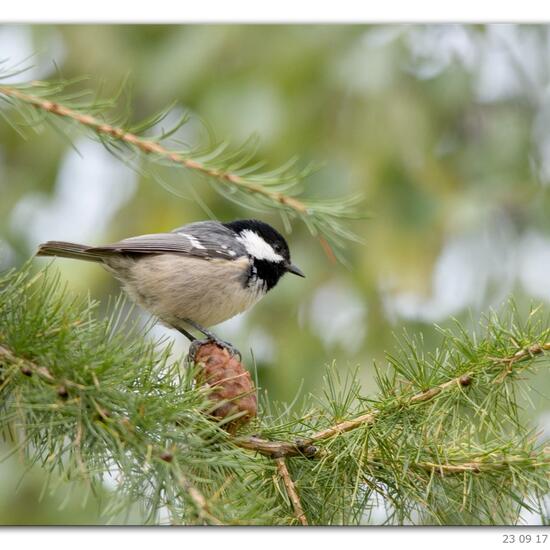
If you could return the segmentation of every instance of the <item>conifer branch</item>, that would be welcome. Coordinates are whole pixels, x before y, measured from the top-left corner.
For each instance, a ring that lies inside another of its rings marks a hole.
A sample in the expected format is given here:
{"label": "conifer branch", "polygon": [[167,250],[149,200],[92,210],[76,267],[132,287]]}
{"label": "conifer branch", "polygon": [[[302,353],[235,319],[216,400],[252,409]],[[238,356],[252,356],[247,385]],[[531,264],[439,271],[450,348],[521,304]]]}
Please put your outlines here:
{"label": "conifer branch", "polygon": [[[19,368],[20,373],[28,377],[36,375],[44,382],[55,387],[57,395],[63,399],[69,399],[67,388],[85,390],[85,386],[65,379],[57,381],[48,368],[41,366],[23,357],[18,357],[10,350],[0,344],[0,365],[11,365]],[[197,512],[200,519],[208,524],[215,525],[222,525],[223,523],[211,514],[206,499],[196,487],[177,469],[174,473],[175,482],[187,493]],[[136,429],[127,417],[119,418],[114,417],[112,411],[98,407],[98,413],[103,420],[117,425],[119,435],[131,437]],[[170,464],[173,460],[173,454],[150,443],[151,454],[158,456],[160,460]],[[82,435],[82,428],[80,424],[74,446],[80,449]],[[83,473],[87,471],[79,451],[78,458],[79,464]],[[5,372],[0,380],[0,392],[6,380],[6,375]]]}
{"label": "conifer branch", "polygon": [[514,467],[523,468],[542,468],[547,469],[550,464],[549,449],[545,449],[540,453],[533,453],[530,457],[514,456],[497,457],[489,460],[475,460],[466,462],[449,464],[450,463],[443,464],[428,462],[419,462],[415,466],[443,475],[470,473],[496,472],[510,469]]}
{"label": "conifer branch", "polygon": [[[362,397],[355,377],[338,381],[338,371],[328,371],[326,401],[306,402],[303,411],[274,417],[264,412],[248,430],[258,435],[232,435],[211,417],[212,405],[203,389],[195,385],[192,369],[181,370],[180,365],[133,329],[117,309],[103,321],[97,320],[91,303],[70,301],[58,290],[59,279],[42,272],[31,278],[26,270],[9,274],[0,281],[0,432],[44,468],[59,470],[69,478],[83,478],[94,488],[112,468],[121,474],[116,497],[143,503],[151,522],[162,506],[169,510],[171,523],[277,524],[297,521],[288,517],[288,500],[292,503],[293,517],[309,524],[355,524],[368,521],[369,496],[376,492],[392,505],[390,523],[515,523],[524,507],[544,513],[541,498],[549,492],[548,442],[540,442],[518,417],[517,391],[526,386],[525,373],[539,364],[549,366],[550,334],[547,321],[534,310],[522,324],[513,311],[510,318],[491,316],[484,332],[474,339],[463,331],[445,333],[440,349],[430,355],[423,355],[412,342],[406,342],[404,354],[389,358],[387,372],[378,371],[379,392],[373,400]],[[287,494],[283,496],[273,480],[273,459]],[[292,478],[286,461],[292,456]],[[299,495],[292,479],[300,479]]]}
{"label": "conifer branch", "polygon": [[[404,340],[398,356],[388,355],[387,369],[377,371],[378,392],[374,398],[363,397],[355,375],[342,382],[337,371],[328,370],[324,398],[306,399],[303,410],[272,415],[265,412],[236,437],[212,412],[217,406],[197,383],[192,368],[185,369],[128,321],[117,306],[107,318],[99,321],[92,302],[70,300],[59,289],[59,279],[43,272],[31,278],[27,268],[0,278],[0,434],[51,475],[85,479],[92,490],[102,485],[105,475],[119,474],[112,509],[126,500],[143,504],[145,521],[156,521],[160,509],[168,509],[171,523],[232,524],[360,524],[368,521],[372,495],[380,495],[393,507],[386,520],[391,523],[488,524],[516,523],[524,509],[535,510],[546,520],[543,499],[550,493],[548,442],[540,442],[520,415],[518,394],[526,385],[522,375],[550,352],[550,324],[534,309],[523,323],[512,307],[510,318],[491,316],[477,338],[467,334],[459,325],[456,331],[444,331],[440,349],[425,355],[414,340]],[[167,146],[165,140],[179,128],[157,132],[165,112],[135,126],[107,115],[115,102],[83,101],[87,95],[67,93],[68,81],[0,85],[0,97],[10,108],[0,110],[0,116],[20,131],[13,114],[21,116],[26,126],[41,128],[44,122],[62,122],[101,142],[112,153],[132,166],[136,158],[205,176],[218,192],[232,200],[279,212],[287,228],[291,220],[300,219],[328,252],[355,237],[342,223],[355,215],[356,198],[314,201],[304,198],[300,185],[309,170],[297,171],[290,165],[265,173],[252,160],[256,152],[228,149],[226,144],[194,148]],[[273,461],[286,493],[273,480]],[[299,495],[293,479],[299,480]],[[288,500],[294,513],[289,517]]]}
{"label": "conifer branch", "polygon": [[[133,154],[143,155],[153,163],[185,169],[207,178],[218,192],[230,200],[238,202],[243,201],[243,205],[271,209],[280,214],[286,229],[290,230],[290,219],[300,219],[319,241],[330,257],[335,254],[342,260],[341,249],[348,240],[361,240],[345,224],[348,220],[360,217],[355,209],[361,200],[359,196],[342,197],[337,199],[308,199],[303,197],[302,182],[312,171],[311,166],[298,171],[293,168],[294,160],[271,171],[261,171],[262,163],[253,163],[254,151],[248,151],[248,144],[235,150],[229,150],[227,144],[208,144],[193,148],[177,149],[163,145],[181,125],[187,122],[185,116],[174,128],[158,133],[156,126],[167,116],[168,109],[140,124],[126,126],[107,119],[105,111],[114,107],[115,101],[91,102],[74,101],[69,93],[64,93],[70,82],[33,82],[25,84],[1,84],[2,73],[0,60],[0,98],[9,103],[23,118],[26,126],[41,126],[45,117],[51,117],[90,131],[112,153],[136,169]],[[17,121],[10,119],[10,112],[0,111],[1,116],[20,131]],[[152,129],[154,134],[143,135]]]}
{"label": "conifer branch", "polygon": [[299,522],[304,526],[308,525],[307,519],[303,510],[302,505],[294,484],[287,467],[285,457],[276,457],[275,461],[279,475],[283,481],[288,495],[293,507],[296,516]]}
{"label": "conifer branch", "polygon": [[[0,344],[0,364],[11,365],[18,366],[21,373],[26,376],[38,375],[44,382],[57,386],[57,395],[66,400],[69,396],[67,388],[73,388],[86,389],[81,385],[65,379],[61,381],[55,379],[50,370],[35,363],[27,359],[15,356],[13,352]],[[207,502],[203,495],[197,490],[181,472],[177,472],[176,481],[186,492],[195,506],[199,517],[207,523],[214,525],[223,525],[220,521],[211,515],[209,511]],[[124,418],[119,421],[115,420],[122,429],[120,433],[130,433],[135,430],[127,418]],[[171,453],[157,449],[152,446],[153,453],[158,455],[160,459],[168,463],[172,462],[173,456]],[[109,410],[99,409],[99,413],[104,420],[110,419],[113,416]],[[82,434],[80,425],[75,443],[75,446],[79,446]],[[79,461],[82,471],[87,472],[81,457],[79,454]]]}
{"label": "conifer branch", "polygon": [[37,375],[49,383],[56,384],[60,384],[60,387],[68,386],[71,387],[83,387],[69,380],[57,381],[48,368],[38,365],[32,361],[21,357],[17,357],[13,352],[0,344],[0,360],[4,360],[3,362],[17,366],[19,366],[21,373],[27,376]]}
{"label": "conifer branch", "polygon": [[[271,441],[255,437],[251,437],[244,439],[238,439],[234,442],[239,446],[270,457],[293,456],[301,455],[310,458],[316,458],[320,449],[314,445],[324,440],[332,438],[353,430],[374,424],[381,414],[387,414],[411,406],[428,402],[444,392],[453,389],[460,389],[469,386],[475,378],[476,372],[472,371],[410,396],[397,396],[392,406],[379,410],[372,410],[351,419],[343,421],[296,441]],[[550,342],[541,344],[535,343],[516,351],[512,356],[490,358],[489,369],[497,365],[503,365],[507,368],[501,371],[495,382],[502,382],[503,377],[510,373],[514,365],[550,350]]]}
{"label": "conifer branch", "polygon": [[289,208],[300,214],[307,214],[307,206],[299,200],[280,192],[272,191],[231,172],[209,168],[204,164],[195,160],[183,157],[180,153],[169,150],[157,142],[145,139],[123,129],[101,121],[93,116],[81,113],[62,104],[30,94],[24,92],[15,87],[3,85],[0,89],[0,94],[16,99],[49,113],[70,119],[82,125],[90,128],[98,134],[104,134],[137,148],[144,153],[157,155],[186,168],[216,179],[245,189],[249,192],[262,195]]}
{"label": "conifer branch", "polygon": [[[190,497],[196,508],[198,515],[206,524],[220,526],[225,524],[210,513],[208,502],[200,491],[178,470],[176,477],[178,483]],[[160,457],[166,461],[170,461],[172,459],[167,460],[168,456],[166,454]]]}

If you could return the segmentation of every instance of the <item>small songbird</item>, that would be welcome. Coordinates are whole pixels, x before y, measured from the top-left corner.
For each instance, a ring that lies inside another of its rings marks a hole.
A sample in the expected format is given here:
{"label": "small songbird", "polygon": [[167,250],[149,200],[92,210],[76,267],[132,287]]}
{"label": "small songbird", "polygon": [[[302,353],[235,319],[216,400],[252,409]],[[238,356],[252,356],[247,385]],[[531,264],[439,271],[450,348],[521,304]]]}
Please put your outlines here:
{"label": "small songbird", "polygon": [[56,256],[98,262],[120,280],[130,297],[166,325],[175,328],[192,341],[196,340],[188,329],[193,328],[231,351],[236,351],[231,345],[220,340],[206,328],[222,322],[250,308],[275,286],[281,277],[288,272],[304,277],[302,271],[291,263],[289,248],[283,236],[267,223],[252,219],[229,222],[205,221],[188,224],[168,233],[149,234],[125,239],[113,244],[97,247],[66,242],[50,241],[39,245],[37,256]]}

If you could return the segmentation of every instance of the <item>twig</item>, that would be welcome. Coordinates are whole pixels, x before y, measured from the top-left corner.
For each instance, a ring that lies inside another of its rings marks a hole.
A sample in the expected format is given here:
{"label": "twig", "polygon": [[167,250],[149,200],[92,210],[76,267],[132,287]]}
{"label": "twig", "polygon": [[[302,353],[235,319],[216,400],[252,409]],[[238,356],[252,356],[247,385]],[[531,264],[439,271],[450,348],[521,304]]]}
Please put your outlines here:
{"label": "twig", "polygon": [[[292,504],[295,516],[302,525],[308,524],[299,496],[286,464],[286,457],[298,455],[315,458],[322,456],[323,449],[317,448],[314,444],[364,426],[373,425],[382,414],[406,406],[429,402],[444,391],[469,386],[475,378],[477,372],[471,371],[409,397],[396,398],[395,403],[386,408],[372,410],[355,418],[340,422],[328,428],[316,432],[307,438],[296,441],[270,441],[256,437],[240,438],[232,438],[233,442],[240,447],[253,450],[274,459],[278,474],[283,481],[288,496]],[[547,468],[550,464],[549,449],[545,448],[542,453],[533,453],[529,456],[503,455],[481,459],[465,457],[462,462],[443,463],[424,461],[409,463],[409,467],[445,476],[467,473],[498,472],[514,467],[527,468]],[[0,345],[0,363],[12,364],[24,374],[37,374],[46,384],[59,385],[61,380],[55,378],[49,369],[39,365],[28,359],[19,357],[6,346]],[[195,507],[200,520],[213,525],[224,524],[210,513],[207,501],[203,495],[180,471],[175,461],[172,472],[177,482],[189,497]],[[550,343],[530,345],[507,357],[493,357],[489,359],[492,366],[503,365],[506,373],[510,373],[513,366],[522,361],[527,360],[550,350]],[[115,423],[122,432],[133,431],[128,418],[114,418],[107,412],[102,415],[102,420]],[[82,427],[79,423],[75,444],[77,448],[77,460],[82,471],[86,470],[79,455],[79,450],[82,434]],[[171,452],[157,450],[155,452],[161,460],[170,463],[175,459]],[[380,458],[375,454],[367,457],[367,461],[375,466],[380,463]],[[63,384],[69,387],[86,388],[71,381],[63,380]],[[500,382],[498,376],[494,382]]]}
{"label": "twig", "polygon": [[522,349],[512,356],[507,358],[502,359],[494,358],[495,363],[505,365],[506,369],[500,374],[498,381],[503,382],[507,375],[511,373],[514,364],[528,358],[541,354],[545,351],[550,350],[550,343],[546,343],[544,344],[536,344]]}
{"label": "twig", "polygon": [[216,518],[210,513],[207,501],[200,491],[182,474],[178,470],[177,476],[177,480],[179,484],[189,496],[193,502],[200,518],[212,525],[224,525],[220,520]]}
{"label": "twig", "polygon": [[0,344],[0,358],[4,358],[12,364],[16,365],[20,365],[24,374],[37,373],[43,378],[51,382],[55,379],[46,367],[41,367],[29,360],[18,357],[10,350]]}
{"label": "twig", "polygon": [[[315,443],[353,430],[362,426],[373,424],[382,411],[374,410],[352,419],[347,420],[315,433],[309,437],[295,442],[272,441],[254,437],[235,441],[241,447],[256,451],[267,456],[275,456],[280,455],[287,456],[304,455],[311,458],[317,454],[318,450]],[[407,400],[399,400],[392,409],[408,404],[415,404],[429,401],[442,392],[452,387],[470,383],[471,374],[458,377],[420,393],[416,394]]]}
{"label": "twig", "polygon": [[248,191],[268,198],[283,205],[299,214],[304,215],[308,213],[308,208],[304,203],[293,197],[280,192],[271,190],[263,186],[253,182],[233,173],[208,167],[202,163],[185,157],[177,152],[169,150],[155,141],[144,139],[119,127],[113,126],[90,115],[82,113],[56,102],[45,99],[35,95],[26,93],[15,87],[5,86],[0,86],[0,94],[14,98],[51,114],[70,119],[93,130],[98,134],[108,135],[132,146],[147,154],[155,154],[174,163],[216,179],[227,184],[231,184],[237,187],[244,188]]}
{"label": "twig", "polygon": [[524,359],[533,357],[533,356],[542,354],[545,351],[550,351],[550,343],[545,343],[543,344],[535,344],[520,350],[510,357],[500,359],[496,358],[493,360],[497,363],[500,363],[512,365],[515,363]]}
{"label": "twig", "polygon": [[[14,365],[19,365],[23,374],[38,374],[47,384],[59,384],[59,382],[46,367],[40,366],[30,360],[18,357],[10,350],[4,346],[0,345],[0,361],[3,359]],[[178,469],[176,476],[178,484],[183,488],[193,502],[200,518],[212,525],[224,525],[221,521],[216,518],[209,512],[207,502],[204,497]],[[128,419],[126,418],[112,418],[110,412],[104,410],[94,402],[94,404],[99,414],[104,421],[108,420],[115,423],[120,429],[121,433],[131,432],[134,431]],[[88,473],[80,455],[80,448],[82,436],[82,426],[79,422],[75,442],[77,460],[82,473]],[[167,463],[171,463],[173,459],[173,454],[163,451],[159,451],[158,454],[160,459]],[[63,384],[70,387],[84,388],[85,387],[68,380],[63,380]]]}
{"label": "twig", "polygon": [[[283,441],[269,440],[253,436],[245,438],[234,438],[233,443],[242,448],[254,451],[272,458],[278,458],[288,456],[303,456],[309,458],[317,458],[322,454],[316,443],[353,430],[363,426],[372,425],[383,412],[405,406],[428,402],[443,392],[453,388],[470,386],[476,374],[472,371],[455,378],[405,399],[398,399],[393,406],[382,410],[372,410],[355,418],[343,421],[325,429],[319,431],[306,438],[293,441]],[[20,365],[23,373],[35,373],[50,383],[57,383],[50,371],[45,367],[38,365],[27,359],[18,357],[6,347],[0,345],[0,359],[3,357],[13,364]],[[509,373],[511,368],[517,363],[543,353],[550,350],[550,343],[535,344],[520,350],[511,356],[501,358],[491,357],[492,364],[501,364],[506,366],[505,375]],[[83,387],[69,380],[62,380],[63,384],[69,387]],[[448,471],[453,468],[449,464]]]}
{"label": "twig", "polygon": [[[272,441],[253,436],[245,439],[234,439],[235,444],[242,448],[252,450],[269,457],[288,456],[295,456],[299,455],[314,458],[318,456],[319,449],[314,445],[319,442],[364,426],[372,425],[381,414],[407,405],[413,405],[430,401],[443,392],[452,388],[469,386],[475,377],[475,372],[471,371],[441,384],[407,398],[397,400],[394,405],[383,410],[372,410],[355,418],[343,421],[330,427],[317,432],[306,438],[295,441]],[[493,364],[502,364],[507,367],[506,374],[517,363],[543,353],[550,350],[550,343],[536,344],[520,350],[511,356],[502,358],[492,358]]]}
{"label": "twig", "polygon": [[[418,469],[437,473],[442,476],[455,474],[470,473],[495,472],[507,470],[513,467],[521,467],[522,469],[546,467],[550,467],[550,447],[547,447],[538,452],[533,452],[526,456],[510,455],[501,454],[499,455],[486,456],[482,459],[477,458],[480,455],[465,456],[460,460],[445,463],[426,461],[412,461],[407,463],[407,468],[412,469]],[[374,467],[380,466],[385,459],[375,450],[367,455],[365,462]]]}
{"label": "twig", "polygon": [[515,465],[523,468],[550,467],[550,459],[536,454],[529,458],[523,457],[504,457],[500,460],[481,461],[477,460],[455,464],[441,464],[429,462],[419,462],[411,465],[430,471],[434,471],[440,475],[457,474],[469,472],[474,473],[479,473],[487,471],[499,471],[506,470]]}
{"label": "twig", "polygon": [[291,501],[295,514],[297,518],[304,527],[308,525],[307,519],[303,510],[300,499],[296,491],[295,486],[287,467],[286,462],[284,457],[276,457],[275,461],[279,475],[283,481],[288,495]]}
{"label": "twig", "polygon": [[[281,465],[281,458],[293,456],[303,456],[309,458],[319,458],[323,452],[315,444],[319,442],[364,426],[372,425],[383,412],[388,412],[387,408],[383,410],[373,410],[352,419],[343,421],[323,430],[316,432],[307,438],[294,441],[277,441],[264,439],[254,436],[233,439],[233,443],[240,447],[260,453],[276,460],[279,471],[287,465]],[[428,462],[421,462],[414,464],[422,469],[434,470],[442,474],[504,469],[513,463],[518,463],[526,459],[521,457],[513,457],[497,461],[470,461],[457,464],[440,464]],[[443,392],[454,387],[465,387],[471,384],[475,376],[475,372],[470,372],[416,394],[407,399],[400,399],[389,409],[393,410],[399,407],[428,402]],[[18,357],[5,346],[0,345],[0,360],[3,358],[11,364],[19,366],[23,374],[35,373],[49,384],[63,384],[69,387],[85,387],[69,380],[58,381],[48,369],[25,358]],[[510,356],[501,358],[495,357],[491,358],[492,364],[500,364],[506,366],[505,375],[517,363],[550,350],[550,343],[529,345]],[[540,459],[536,459],[530,466],[550,465],[550,459]],[[371,457],[373,462],[377,461]]]}
{"label": "twig", "polygon": [[0,344],[0,360],[5,359],[11,364],[19,367],[21,372],[27,376],[35,374],[48,383],[57,387],[57,391],[59,396],[64,398],[68,397],[67,388],[77,389],[82,390],[86,388],[83,385],[68,379],[57,379],[47,367],[37,364],[31,360],[26,358],[16,356],[10,349]]}

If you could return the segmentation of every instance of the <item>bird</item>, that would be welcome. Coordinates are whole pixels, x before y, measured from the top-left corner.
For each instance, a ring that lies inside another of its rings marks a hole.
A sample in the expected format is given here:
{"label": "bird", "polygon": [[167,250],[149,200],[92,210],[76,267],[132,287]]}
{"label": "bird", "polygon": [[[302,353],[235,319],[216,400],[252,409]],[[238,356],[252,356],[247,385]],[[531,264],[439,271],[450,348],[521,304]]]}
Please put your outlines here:
{"label": "bird", "polygon": [[241,354],[231,344],[220,339],[209,328],[249,309],[278,284],[282,276],[289,273],[305,278],[304,273],[292,263],[288,245],[284,237],[271,225],[256,219],[242,219],[224,223],[213,220],[194,222],[165,233],[147,234],[128,238],[101,247],[60,241],[49,241],[39,245],[36,256],[54,256],[96,262],[100,264],[117,278],[130,298],[158,319],[161,323],[182,333],[195,347],[205,341],[196,339],[190,331],[194,329],[232,354]]}

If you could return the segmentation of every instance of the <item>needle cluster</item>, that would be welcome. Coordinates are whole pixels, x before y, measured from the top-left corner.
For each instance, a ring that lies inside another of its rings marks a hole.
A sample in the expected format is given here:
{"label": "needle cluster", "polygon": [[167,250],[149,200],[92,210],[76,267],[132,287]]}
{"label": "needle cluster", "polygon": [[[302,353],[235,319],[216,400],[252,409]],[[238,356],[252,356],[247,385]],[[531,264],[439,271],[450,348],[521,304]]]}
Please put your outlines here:
{"label": "needle cluster", "polygon": [[524,324],[512,309],[505,317],[490,316],[475,335],[460,329],[443,332],[440,348],[426,355],[416,340],[403,340],[400,350],[377,369],[378,389],[375,397],[364,396],[354,373],[342,378],[334,367],[327,370],[324,396],[309,396],[301,410],[274,411],[264,399],[258,418],[235,434],[225,428],[230,418],[217,421],[212,413],[219,403],[210,401],[207,389],[194,383],[196,372],[137,328],[122,303],[114,304],[108,317],[99,320],[94,302],[74,298],[64,291],[59,277],[46,270],[32,276],[27,268],[4,276],[0,291],[0,431],[12,450],[23,452],[29,462],[41,464],[51,478],[70,486],[72,480],[84,480],[92,493],[110,477],[117,485],[104,512],[105,520],[130,503],[139,507],[144,521],[158,522],[167,516],[172,523],[233,524],[359,524],[382,521],[394,524],[514,524],[528,511],[547,521],[544,498],[548,493],[549,448],[525,421],[520,407],[529,405],[529,376],[535,369],[549,367],[550,333],[546,317],[533,310]]}

